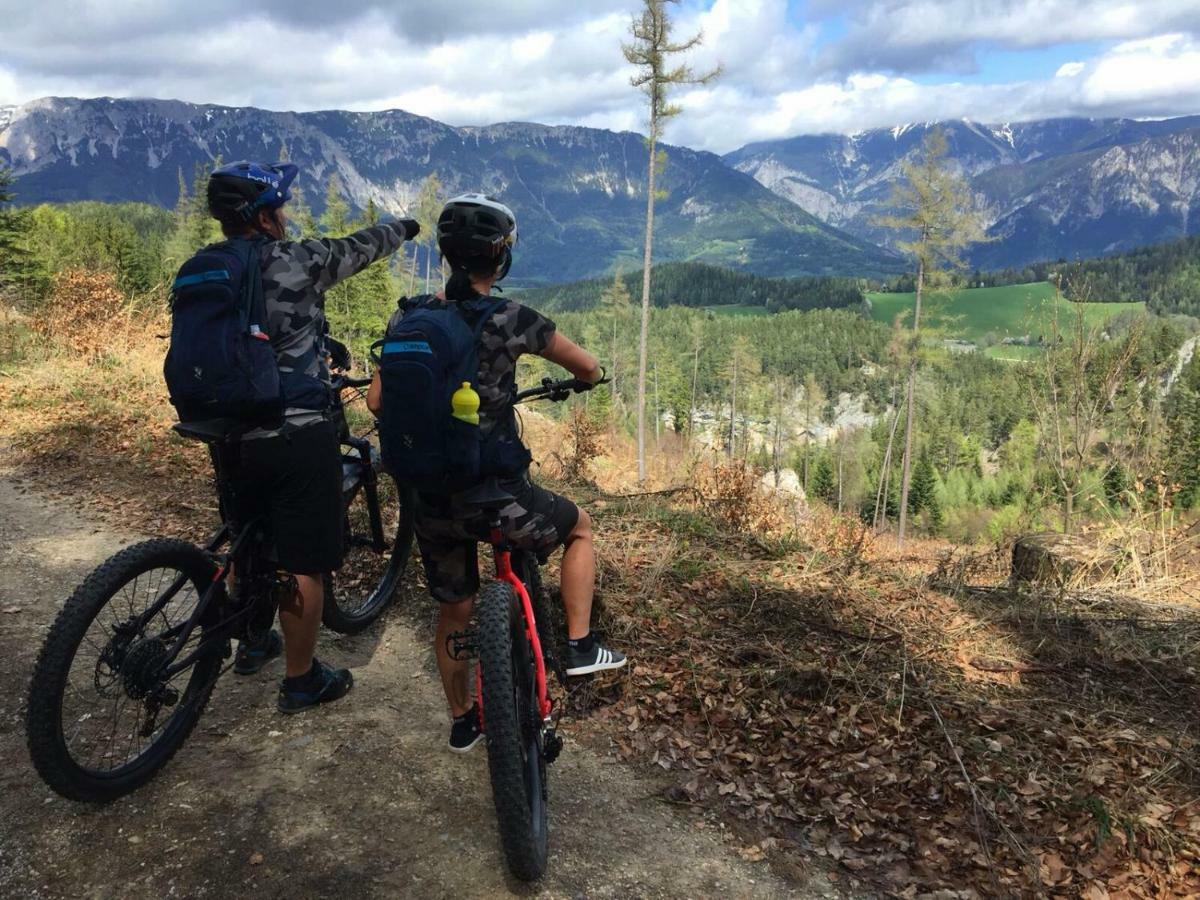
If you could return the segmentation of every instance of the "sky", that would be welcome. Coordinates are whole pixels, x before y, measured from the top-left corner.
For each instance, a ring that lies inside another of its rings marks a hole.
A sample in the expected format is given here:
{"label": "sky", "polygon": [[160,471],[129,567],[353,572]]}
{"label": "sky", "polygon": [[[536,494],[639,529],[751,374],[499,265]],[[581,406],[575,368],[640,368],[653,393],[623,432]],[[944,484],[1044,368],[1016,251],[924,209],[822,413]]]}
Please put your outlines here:
{"label": "sky", "polygon": [[[359,0],[351,4],[323,0],[207,0],[203,4],[144,0],[0,0],[0,106],[48,96],[152,97],[283,110],[400,108],[456,125],[527,121],[645,131],[645,108],[620,49],[642,0]],[[702,32],[704,41],[684,59],[699,74],[721,65],[722,77],[708,85],[682,88],[673,95],[682,109],[664,135],[670,142],[723,153],[752,141],[823,132],[851,132],[906,123],[965,117],[992,124],[1067,115],[1157,117],[1200,113],[1200,0],[685,0],[670,4],[678,39]]]}

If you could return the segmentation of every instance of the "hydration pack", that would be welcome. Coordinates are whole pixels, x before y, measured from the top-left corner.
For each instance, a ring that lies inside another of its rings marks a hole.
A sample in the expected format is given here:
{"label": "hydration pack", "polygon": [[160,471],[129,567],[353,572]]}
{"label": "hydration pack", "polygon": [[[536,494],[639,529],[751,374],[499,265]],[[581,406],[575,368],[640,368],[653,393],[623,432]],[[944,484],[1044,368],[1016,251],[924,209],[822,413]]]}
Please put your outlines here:
{"label": "hydration pack", "polygon": [[234,239],[206,246],[182,266],[171,288],[172,322],[170,344],[163,370],[171,400],[182,422],[219,418],[230,418],[267,424],[280,420],[284,407],[280,373],[269,335],[264,332],[266,313],[257,240]]}
{"label": "hydration pack", "polygon": [[370,348],[381,380],[382,408],[379,417],[380,445],[384,464],[396,479],[433,493],[469,485],[483,476],[499,473],[489,446],[496,434],[485,437],[478,422],[454,416],[453,396],[462,387],[477,388],[480,342],[483,328],[505,301],[482,298],[466,306],[480,317],[472,329],[459,304],[445,304],[431,297],[409,301],[401,320]]}

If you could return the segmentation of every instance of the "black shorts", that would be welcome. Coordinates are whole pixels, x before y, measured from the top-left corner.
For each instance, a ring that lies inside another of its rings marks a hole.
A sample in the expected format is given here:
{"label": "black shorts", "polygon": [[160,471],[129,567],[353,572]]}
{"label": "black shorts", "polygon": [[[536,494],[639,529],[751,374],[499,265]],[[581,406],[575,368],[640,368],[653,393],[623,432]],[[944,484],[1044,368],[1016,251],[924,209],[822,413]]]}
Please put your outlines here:
{"label": "black shorts", "polygon": [[343,526],[341,456],[333,423],[323,421],[279,436],[243,441],[236,492],[239,519],[244,522],[257,515],[266,516],[270,536],[280,568],[292,574],[316,575],[333,571],[341,566],[343,555]]}
{"label": "black shorts", "polygon": [[[457,502],[455,496],[419,494],[415,514],[415,531],[429,588],[436,599],[442,602],[456,602],[473,596],[479,589],[477,544],[489,540],[487,518],[480,511]],[[574,529],[579,519],[579,509],[572,501],[532,483],[526,475],[518,478],[499,480],[500,487],[515,497],[515,501],[501,511],[501,523],[506,538],[513,548],[545,554],[564,542]]]}

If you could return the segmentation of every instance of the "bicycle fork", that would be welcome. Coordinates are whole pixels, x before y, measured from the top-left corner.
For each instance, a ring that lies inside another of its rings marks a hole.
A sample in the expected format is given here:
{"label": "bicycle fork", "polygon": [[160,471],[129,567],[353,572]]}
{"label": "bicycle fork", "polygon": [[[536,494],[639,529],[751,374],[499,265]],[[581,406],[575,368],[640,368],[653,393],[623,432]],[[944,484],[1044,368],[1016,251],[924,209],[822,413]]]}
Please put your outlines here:
{"label": "bicycle fork", "polygon": [[[543,736],[543,754],[547,763],[553,762],[561,752],[563,741],[556,731],[557,719],[552,702],[549,697],[545,662],[532,601],[525,585],[513,570],[510,551],[502,533],[498,516],[493,516],[490,526],[490,542],[493,546],[496,568],[496,580],[509,584],[520,603],[525,635],[530,646],[533,659],[538,710]],[[468,659],[477,657],[474,631],[452,633],[446,640],[448,654],[454,659]],[[480,729],[486,733],[486,715],[482,685],[482,672],[477,664],[475,674],[475,690],[479,713]]]}

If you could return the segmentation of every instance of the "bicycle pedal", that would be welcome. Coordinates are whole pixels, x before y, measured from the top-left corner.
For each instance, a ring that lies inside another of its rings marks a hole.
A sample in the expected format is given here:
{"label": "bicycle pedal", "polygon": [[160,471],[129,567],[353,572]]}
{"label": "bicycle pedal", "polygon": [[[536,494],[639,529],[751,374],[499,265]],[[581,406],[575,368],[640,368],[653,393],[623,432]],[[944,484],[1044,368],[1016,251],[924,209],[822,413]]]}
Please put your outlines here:
{"label": "bicycle pedal", "polygon": [[458,661],[465,661],[477,658],[478,653],[475,641],[475,632],[471,630],[451,633],[446,640],[446,650],[451,659]]}

